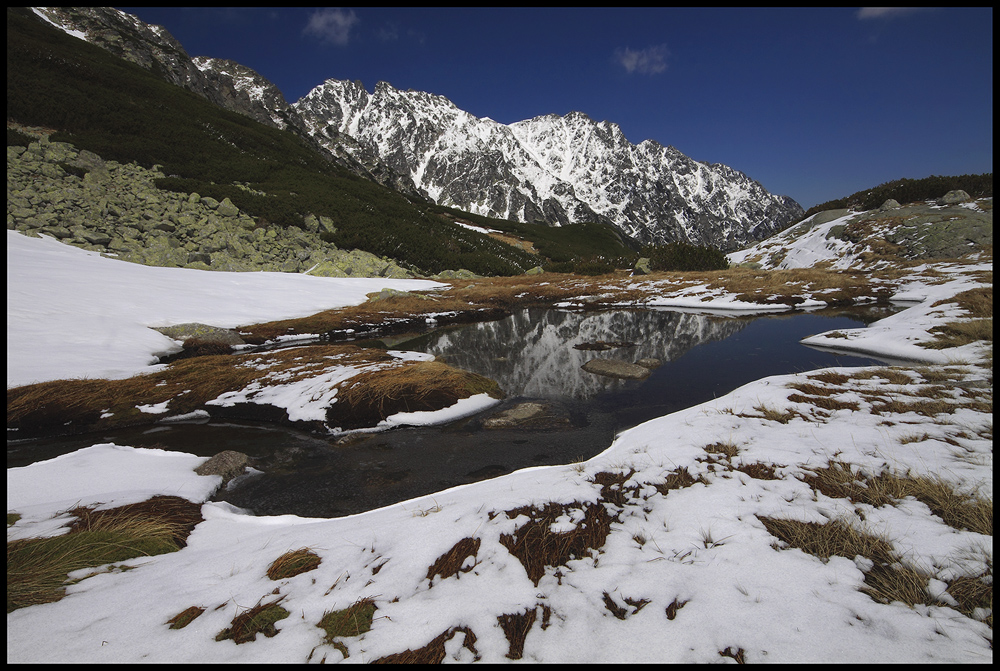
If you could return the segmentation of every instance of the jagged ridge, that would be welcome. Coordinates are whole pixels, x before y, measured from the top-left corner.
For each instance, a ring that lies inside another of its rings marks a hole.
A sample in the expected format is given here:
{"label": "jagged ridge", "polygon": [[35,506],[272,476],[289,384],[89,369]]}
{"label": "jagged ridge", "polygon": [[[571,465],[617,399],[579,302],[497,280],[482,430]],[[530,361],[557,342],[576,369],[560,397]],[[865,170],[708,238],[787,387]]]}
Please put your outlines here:
{"label": "jagged ridge", "polygon": [[701,163],[649,139],[635,146],[626,139],[619,126],[608,121],[596,122],[580,111],[564,116],[548,115],[506,125],[462,111],[444,97],[417,91],[401,91],[381,81],[370,95],[360,83],[330,79],[293,104],[306,122],[309,132],[323,143],[336,143],[346,136],[356,141],[354,152],[374,154],[393,170],[410,176],[416,186],[436,202],[493,217],[560,225],[586,220],[614,224],[631,236],[646,243],[681,241],[732,249],[769,236],[802,215],[802,208],[788,197],[772,195],[749,177],[724,165]]}

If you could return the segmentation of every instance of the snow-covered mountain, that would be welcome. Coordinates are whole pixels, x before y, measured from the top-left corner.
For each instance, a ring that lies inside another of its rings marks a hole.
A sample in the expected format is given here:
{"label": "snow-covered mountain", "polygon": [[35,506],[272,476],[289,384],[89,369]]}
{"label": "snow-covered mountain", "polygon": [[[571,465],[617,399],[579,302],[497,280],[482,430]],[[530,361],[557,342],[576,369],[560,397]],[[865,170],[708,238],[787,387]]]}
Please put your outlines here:
{"label": "snow-covered mountain", "polygon": [[759,183],[725,165],[697,162],[671,147],[647,140],[637,145],[630,143],[616,124],[606,121],[596,122],[581,112],[542,116],[508,125],[468,114],[444,97],[417,91],[402,91],[382,81],[369,94],[360,82],[330,79],[293,104],[313,136],[325,144],[342,144],[345,136],[355,141],[353,152],[377,155],[388,167],[410,177],[416,186],[436,202],[493,217],[558,225],[586,221],[610,222],[642,242],[686,241],[730,250],[769,236],[803,214],[801,207],[789,198],[768,193]]}
{"label": "snow-covered mountain", "polygon": [[725,165],[697,162],[673,148],[648,140],[632,145],[617,125],[608,121],[596,122],[581,112],[542,116],[508,125],[462,111],[446,98],[424,92],[399,90],[382,81],[369,94],[360,82],[328,80],[290,106],[277,87],[256,72],[233,61],[189,56],[165,28],[146,24],[134,16],[112,8],[33,8],[36,14],[65,31],[104,48],[218,104],[266,124],[296,131],[332,160],[357,173],[411,196],[421,195],[441,204],[493,217],[554,225],[593,221],[611,224],[645,244],[684,241],[731,251],[770,236],[804,213],[791,198],[773,195],[744,174]]}

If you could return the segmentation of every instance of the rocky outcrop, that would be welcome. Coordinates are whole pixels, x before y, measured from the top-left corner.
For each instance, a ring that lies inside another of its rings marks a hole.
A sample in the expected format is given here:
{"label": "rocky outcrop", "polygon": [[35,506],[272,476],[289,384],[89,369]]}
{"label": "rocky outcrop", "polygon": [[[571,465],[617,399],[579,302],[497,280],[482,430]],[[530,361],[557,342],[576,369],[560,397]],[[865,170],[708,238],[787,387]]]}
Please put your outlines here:
{"label": "rocky outcrop", "polygon": [[135,165],[102,160],[100,156],[67,143],[50,142],[43,134],[36,143],[7,147],[7,227],[31,236],[49,235],[69,244],[145,265],[192,268],[206,270],[298,272],[324,276],[408,278],[415,276],[392,261],[359,250],[345,251],[322,239],[322,233],[335,230],[327,218],[307,216],[301,228],[264,227],[227,200],[157,190],[154,181],[164,176],[155,166],[151,170]]}

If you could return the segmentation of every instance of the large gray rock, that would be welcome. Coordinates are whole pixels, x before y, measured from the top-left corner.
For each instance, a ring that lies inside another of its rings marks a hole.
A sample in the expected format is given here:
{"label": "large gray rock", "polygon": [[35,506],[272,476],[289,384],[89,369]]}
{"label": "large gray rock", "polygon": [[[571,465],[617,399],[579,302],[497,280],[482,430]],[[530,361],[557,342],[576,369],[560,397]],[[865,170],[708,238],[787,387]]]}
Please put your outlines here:
{"label": "large gray rock", "polygon": [[644,366],[639,365],[616,359],[601,359],[599,358],[590,360],[583,365],[582,369],[588,372],[609,377],[628,379],[644,379],[650,375],[650,369]]}
{"label": "large gray rock", "polygon": [[958,204],[970,201],[972,199],[968,193],[963,190],[953,190],[936,200],[937,205],[947,205]]}
{"label": "large gray rock", "polygon": [[240,452],[227,450],[217,454],[204,463],[194,469],[196,474],[205,476],[218,475],[222,477],[222,485],[243,474],[250,461],[249,456]]}
{"label": "large gray rock", "polygon": [[232,330],[199,323],[185,323],[166,327],[155,327],[156,330],[171,338],[185,342],[195,340],[202,344],[215,344],[233,346],[246,344],[239,334]]}

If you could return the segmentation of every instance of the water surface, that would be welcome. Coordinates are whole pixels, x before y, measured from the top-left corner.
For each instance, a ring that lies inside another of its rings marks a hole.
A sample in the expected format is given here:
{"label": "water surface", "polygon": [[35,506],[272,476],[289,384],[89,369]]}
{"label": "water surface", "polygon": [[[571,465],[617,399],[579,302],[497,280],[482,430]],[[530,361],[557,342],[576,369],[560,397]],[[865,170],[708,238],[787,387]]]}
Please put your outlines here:
{"label": "water surface", "polygon": [[[890,313],[884,308],[753,316],[709,316],[666,310],[617,310],[591,313],[529,308],[502,320],[449,327],[387,342],[392,348],[429,352],[451,364],[496,379],[508,396],[501,404],[480,414],[440,426],[341,436],[318,435],[288,427],[249,422],[211,421],[173,423],[58,439],[8,442],[8,467],[24,465],[100,442],[175,450],[206,456],[230,449],[247,453],[265,474],[243,479],[216,497],[257,513],[331,517],[353,514],[531,466],[567,463],[592,457],[608,447],[618,432],[653,418],[708,401],[762,377],[834,366],[859,366],[883,363],[874,359],[815,350],[798,343],[804,337],[829,330],[860,327]],[[644,380],[621,380],[590,374],[580,367],[594,357],[626,359],[655,358],[664,362]],[[482,425],[490,416],[526,401],[545,403],[550,419],[537,429],[487,429]],[[619,345],[603,351],[576,348],[600,342]]]}

